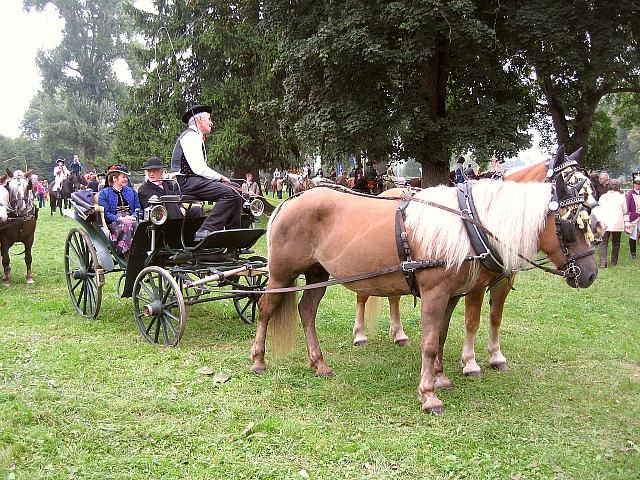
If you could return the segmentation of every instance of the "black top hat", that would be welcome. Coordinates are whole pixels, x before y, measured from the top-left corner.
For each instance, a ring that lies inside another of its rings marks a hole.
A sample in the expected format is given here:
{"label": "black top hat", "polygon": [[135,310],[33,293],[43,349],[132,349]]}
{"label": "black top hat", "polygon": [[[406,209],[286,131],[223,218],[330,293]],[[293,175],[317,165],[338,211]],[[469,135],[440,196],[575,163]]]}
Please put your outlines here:
{"label": "black top hat", "polygon": [[57,159],[56,163],[58,164],[62,163],[63,165],[65,162],[65,160],[63,159]]}
{"label": "black top hat", "polygon": [[119,164],[115,164],[108,167],[105,172],[107,176],[111,174],[118,173],[123,173],[127,175],[131,175],[130,174],[128,170],[125,166]]}
{"label": "black top hat", "polygon": [[199,113],[205,112],[210,113],[212,112],[212,107],[205,105],[193,105],[183,114],[181,118],[184,123],[188,124],[190,118],[194,116]]}
{"label": "black top hat", "polygon": [[633,183],[640,183],[640,172],[637,172],[633,174]]}
{"label": "black top hat", "polygon": [[163,161],[157,157],[153,156],[148,158],[145,165],[142,169],[144,170],[157,169],[163,169],[167,168],[167,166],[161,162]]}

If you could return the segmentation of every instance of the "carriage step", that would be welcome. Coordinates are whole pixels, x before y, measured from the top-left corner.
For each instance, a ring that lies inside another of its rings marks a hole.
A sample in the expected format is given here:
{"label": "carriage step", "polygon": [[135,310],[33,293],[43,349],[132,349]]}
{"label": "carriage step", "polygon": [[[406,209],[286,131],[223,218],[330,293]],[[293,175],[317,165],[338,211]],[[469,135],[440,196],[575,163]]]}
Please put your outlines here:
{"label": "carriage step", "polygon": [[250,229],[242,229],[222,230],[214,232],[205,238],[192,248],[194,252],[203,250],[216,249],[222,249],[217,253],[222,253],[226,248],[227,252],[230,250],[241,250],[250,249],[267,230],[263,228],[252,228]]}

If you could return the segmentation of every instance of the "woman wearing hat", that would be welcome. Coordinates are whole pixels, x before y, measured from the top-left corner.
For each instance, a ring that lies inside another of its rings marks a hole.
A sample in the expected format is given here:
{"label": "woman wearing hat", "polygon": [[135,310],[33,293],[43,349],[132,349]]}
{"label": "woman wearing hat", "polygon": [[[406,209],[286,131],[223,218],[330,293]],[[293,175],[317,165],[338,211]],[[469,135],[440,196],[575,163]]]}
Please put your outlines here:
{"label": "woman wearing hat", "polygon": [[629,236],[629,246],[632,259],[636,259],[636,246],[640,230],[640,172],[633,174],[633,188],[625,194],[628,214],[625,218],[625,231]]}
{"label": "woman wearing hat", "polygon": [[135,213],[141,209],[138,194],[134,189],[128,186],[128,170],[123,166],[116,164],[107,168],[106,175],[108,185],[99,192],[98,203],[104,207],[104,215],[110,231],[110,239],[119,254],[126,254],[130,250],[136,222]]}

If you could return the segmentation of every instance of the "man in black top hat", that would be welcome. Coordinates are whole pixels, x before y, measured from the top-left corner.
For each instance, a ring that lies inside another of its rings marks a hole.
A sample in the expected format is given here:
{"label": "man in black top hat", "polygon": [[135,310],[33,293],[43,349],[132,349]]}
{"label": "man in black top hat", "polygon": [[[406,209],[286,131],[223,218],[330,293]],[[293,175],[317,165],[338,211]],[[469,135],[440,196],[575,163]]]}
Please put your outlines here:
{"label": "man in black top hat", "polygon": [[195,235],[195,240],[199,242],[215,231],[225,229],[235,229],[240,228],[240,220],[243,201],[242,197],[234,188],[230,186],[228,178],[212,169],[207,164],[207,155],[204,141],[205,135],[211,132],[211,106],[195,105],[185,112],[182,116],[183,121],[189,127],[181,133],[175,144],[171,160],[171,172],[175,173],[182,194],[194,196],[200,200],[209,201],[215,201],[215,205],[202,225]]}
{"label": "man in black top hat", "polygon": [[[180,193],[172,180],[162,180],[167,166],[162,163],[161,159],[152,156],[148,158],[143,168],[146,172],[147,180],[142,184],[138,190],[141,207],[145,210],[149,204],[149,199],[154,195],[160,196],[165,195],[177,195]],[[169,218],[182,218],[183,216],[179,203],[167,203],[166,206]]]}

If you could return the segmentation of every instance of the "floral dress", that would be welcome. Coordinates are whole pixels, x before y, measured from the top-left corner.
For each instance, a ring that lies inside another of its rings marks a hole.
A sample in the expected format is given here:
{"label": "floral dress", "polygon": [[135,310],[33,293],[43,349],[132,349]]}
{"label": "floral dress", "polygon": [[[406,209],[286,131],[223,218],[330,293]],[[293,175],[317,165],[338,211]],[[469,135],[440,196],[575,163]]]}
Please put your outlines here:
{"label": "floral dress", "polygon": [[110,224],[109,223],[110,239],[119,254],[123,254],[131,249],[132,240],[135,228],[135,223],[125,219],[124,217],[129,217],[131,213],[129,205],[123,196],[121,192],[114,190],[118,198],[118,203],[116,211],[117,219]]}

